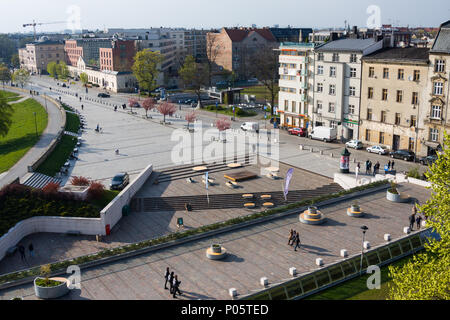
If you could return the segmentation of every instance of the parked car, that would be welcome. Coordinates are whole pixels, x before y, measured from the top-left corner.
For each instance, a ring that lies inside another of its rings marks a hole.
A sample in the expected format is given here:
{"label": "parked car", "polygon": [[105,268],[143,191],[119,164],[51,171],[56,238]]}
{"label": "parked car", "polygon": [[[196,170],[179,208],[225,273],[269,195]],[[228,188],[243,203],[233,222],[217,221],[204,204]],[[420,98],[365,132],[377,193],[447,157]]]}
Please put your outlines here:
{"label": "parked car", "polygon": [[435,161],[436,161],[438,157],[436,155],[432,155],[432,156],[423,157],[419,159],[419,161],[422,165],[426,165],[429,166],[433,165]]}
{"label": "parked car", "polygon": [[356,149],[356,150],[363,149],[363,145],[361,141],[359,140],[351,140],[346,143],[346,147]]}
{"label": "parked car", "polygon": [[388,153],[387,152],[386,148],[382,147],[383,146],[375,145],[377,146],[373,146],[366,148],[367,152],[372,153],[376,153],[380,155],[384,155]]}
{"label": "parked car", "polygon": [[337,140],[337,130],[336,128],[326,127],[316,127],[311,131],[310,138],[310,139],[323,140],[321,141],[327,142],[331,142],[335,140]]}
{"label": "parked car", "polygon": [[98,97],[103,98],[110,98],[110,95],[106,93],[100,93],[99,92]]}
{"label": "parked car", "polygon": [[288,132],[291,135],[296,135],[300,137],[306,137],[307,135],[307,130],[303,128],[291,128],[293,129],[289,129]]}
{"label": "parked car", "polygon": [[407,150],[396,150],[398,151],[392,152],[390,154],[391,158],[402,159],[406,161],[414,161],[415,157],[415,153],[411,151]]}
{"label": "parked car", "polygon": [[129,183],[129,175],[126,173],[119,173],[113,178],[110,185],[110,189],[113,190],[123,190]]}
{"label": "parked car", "polygon": [[253,122],[246,122],[241,125],[241,130],[246,131],[254,132],[259,133],[259,128],[260,130],[259,123]]}

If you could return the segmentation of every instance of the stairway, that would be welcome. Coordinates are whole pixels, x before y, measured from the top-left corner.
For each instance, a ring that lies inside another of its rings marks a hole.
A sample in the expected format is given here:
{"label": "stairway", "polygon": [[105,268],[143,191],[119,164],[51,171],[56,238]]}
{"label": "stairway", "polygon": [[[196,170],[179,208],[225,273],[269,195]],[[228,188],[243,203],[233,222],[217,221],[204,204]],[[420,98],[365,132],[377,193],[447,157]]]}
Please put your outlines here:
{"label": "stairway", "polygon": [[57,179],[40,173],[34,172],[36,173],[33,173],[29,176],[25,178],[25,181],[21,184],[32,188],[41,189],[43,189],[47,184],[52,183],[56,183],[60,185],[61,185],[62,181],[61,179]]}
{"label": "stairway", "polygon": [[[268,194],[272,196],[271,202],[278,206],[286,204],[283,192],[279,191],[275,192],[254,193],[254,200],[243,199],[243,194],[222,194],[209,196],[209,205],[206,195],[170,197],[142,198],[134,198],[131,207],[134,212],[147,212],[170,211],[184,211],[186,202],[192,205],[193,210],[228,209],[237,208],[243,208],[245,203],[251,202],[255,203],[257,208],[261,208],[263,203],[268,202],[260,199],[261,195]],[[298,190],[290,191],[287,198],[287,203],[292,203],[338,192],[344,190],[337,184],[333,183],[313,190]]]}

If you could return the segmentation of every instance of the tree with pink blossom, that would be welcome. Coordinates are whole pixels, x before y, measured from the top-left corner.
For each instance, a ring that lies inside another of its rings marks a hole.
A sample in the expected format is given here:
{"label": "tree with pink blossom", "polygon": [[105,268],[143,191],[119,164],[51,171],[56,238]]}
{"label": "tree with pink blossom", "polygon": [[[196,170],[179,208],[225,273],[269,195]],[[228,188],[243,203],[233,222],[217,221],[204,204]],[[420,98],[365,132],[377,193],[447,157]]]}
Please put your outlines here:
{"label": "tree with pink blossom", "polygon": [[231,122],[228,118],[224,117],[219,117],[221,118],[217,119],[215,124],[217,128],[219,131],[219,137],[220,139],[220,134],[225,131],[230,129],[231,127]]}
{"label": "tree with pink blossom", "polygon": [[138,100],[135,98],[129,98],[129,100],[128,100],[131,110],[132,113],[133,111],[133,105],[134,107],[137,103],[138,105]]}
{"label": "tree with pink blossom", "polygon": [[188,130],[190,129],[189,125],[191,124],[189,123],[194,123],[196,121],[197,117],[197,115],[195,111],[193,111],[186,114],[185,119],[188,123]]}
{"label": "tree with pink blossom", "polygon": [[163,103],[159,105],[157,109],[164,117],[163,123],[167,122],[165,120],[167,115],[172,116],[177,110],[176,106],[172,103],[168,102],[163,102]]}
{"label": "tree with pink blossom", "polygon": [[146,119],[147,117],[148,111],[154,109],[156,106],[156,100],[153,98],[147,98],[143,101],[142,106],[146,113]]}

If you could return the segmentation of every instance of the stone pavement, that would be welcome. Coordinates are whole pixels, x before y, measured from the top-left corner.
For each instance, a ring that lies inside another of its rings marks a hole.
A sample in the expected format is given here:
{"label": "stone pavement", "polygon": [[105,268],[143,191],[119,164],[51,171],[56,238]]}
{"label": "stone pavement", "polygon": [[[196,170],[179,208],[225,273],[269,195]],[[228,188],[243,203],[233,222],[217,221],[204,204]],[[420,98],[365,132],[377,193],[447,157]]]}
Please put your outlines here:
{"label": "stone pavement", "polygon": [[[321,208],[328,221],[324,225],[318,226],[300,224],[297,214],[201,240],[188,243],[104,265],[82,271],[81,290],[76,290],[63,299],[93,299],[97,300],[114,299],[144,299],[153,300],[172,299],[164,288],[163,275],[166,267],[170,267],[182,282],[180,290],[184,293],[179,299],[197,300],[202,299],[229,299],[228,289],[234,287],[241,294],[247,294],[261,289],[259,279],[264,276],[268,278],[270,283],[278,283],[289,278],[288,269],[295,266],[300,273],[316,270],[315,259],[321,257],[326,265],[341,259],[339,255],[341,249],[347,249],[350,255],[358,254],[361,249],[362,236],[360,226],[365,225],[369,227],[366,237],[373,247],[384,243],[383,234],[390,233],[393,240],[403,237],[403,227],[408,225],[408,217],[411,211],[411,204],[394,203],[387,201],[385,192],[377,192],[358,199],[367,215],[363,218],[351,218],[346,215],[346,210],[354,201],[347,201]],[[32,285],[29,284],[0,291],[0,299],[9,299],[15,296],[23,296],[27,299],[36,299]],[[231,254],[223,261],[211,261],[206,259],[205,250],[213,243],[221,243]],[[424,203],[429,196],[429,190],[413,185],[406,184],[399,187],[401,192],[404,192]],[[302,247],[297,253],[287,244],[289,229],[300,231]]]}

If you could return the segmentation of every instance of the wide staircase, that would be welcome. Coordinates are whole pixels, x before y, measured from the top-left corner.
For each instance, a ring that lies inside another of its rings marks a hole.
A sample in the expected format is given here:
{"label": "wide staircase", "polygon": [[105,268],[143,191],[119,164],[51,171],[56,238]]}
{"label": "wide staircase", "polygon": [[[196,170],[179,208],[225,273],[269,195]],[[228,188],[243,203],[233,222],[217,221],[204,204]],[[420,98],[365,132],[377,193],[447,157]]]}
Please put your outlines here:
{"label": "wide staircase", "polygon": [[56,183],[60,185],[61,185],[62,181],[61,179],[57,179],[40,173],[35,172],[31,174],[30,174],[24,178],[24,182],[21,184],[29,187],[38,189],[42,189],[50,183]]}
{"label": "wide staircase", "polygon": [[227,209],[240,208],[244,208],[245,204],[250,202],[255,203],[256,208],[262,208],[266,200],[261,200],[261,195],[272,195],[270,202],[277,206],[283,205],[287,203],[293,203],[314,198],[321,196],[335,193],[344,190],[337,183],[332,183],[313,190],[296,190],[290,191],[287,197],[286,203],[283,192],[279,191],[274,192],[254,193],[254,199],[244,199],[242,194],[218,194],[209,196],[209,203],[206,194],[201,196],[158,197],[152,198],[134,198],[131,203],[131,209],[135,212],[181,211],[184,211],[187,203],[191,205],[193,210]]}

